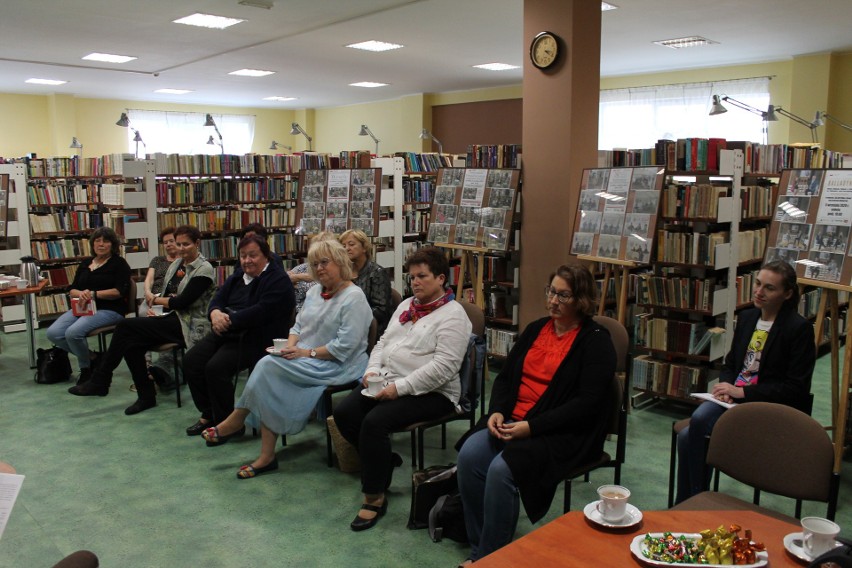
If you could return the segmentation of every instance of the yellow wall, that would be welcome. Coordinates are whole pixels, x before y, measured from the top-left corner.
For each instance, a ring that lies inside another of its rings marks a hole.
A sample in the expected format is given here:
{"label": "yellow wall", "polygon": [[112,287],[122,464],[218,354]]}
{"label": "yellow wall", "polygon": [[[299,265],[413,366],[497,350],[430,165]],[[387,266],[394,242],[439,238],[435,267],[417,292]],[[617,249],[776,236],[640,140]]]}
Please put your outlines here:
{"label": "yellow wall", "polygon": [[[829,88],[827,112],[845,124],[852,126],[852,51],[840,54],[834,54],[831,63],[831,83]],[[820,140],[825,140],[825,148],[852,153],[852,132],[826,120],[826,126],[820,129]]]}

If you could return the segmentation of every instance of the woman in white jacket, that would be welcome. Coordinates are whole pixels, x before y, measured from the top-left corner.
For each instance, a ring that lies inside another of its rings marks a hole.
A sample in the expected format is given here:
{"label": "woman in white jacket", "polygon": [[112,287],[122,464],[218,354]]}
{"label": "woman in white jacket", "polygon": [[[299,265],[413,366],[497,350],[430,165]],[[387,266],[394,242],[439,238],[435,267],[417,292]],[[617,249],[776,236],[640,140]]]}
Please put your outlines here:
{"label": "woman in white jacket", "polygon": [[461,392],[459,371],[467,348],[472,326],[463,308],[454,299],[453,292],[445,289],[449,274],[449,266],[443,252],[433,247],[425,247],[413,254],[406,264],[414,297],[403,301],[392,316],[386,331],[373,350],[362,382],[365,387],[370,376],[381,376],[387,384],[374,398],[357,388],[334,410],[334,420],[343,437],[358,448],[362,465],[362,488],[364,500],[358,515],[350,525],[353,531],[370,529],[387,510],[385,490],[389,485],[395,457],[391,450],[390,434],[415,423],[438,418],[457,410]]}

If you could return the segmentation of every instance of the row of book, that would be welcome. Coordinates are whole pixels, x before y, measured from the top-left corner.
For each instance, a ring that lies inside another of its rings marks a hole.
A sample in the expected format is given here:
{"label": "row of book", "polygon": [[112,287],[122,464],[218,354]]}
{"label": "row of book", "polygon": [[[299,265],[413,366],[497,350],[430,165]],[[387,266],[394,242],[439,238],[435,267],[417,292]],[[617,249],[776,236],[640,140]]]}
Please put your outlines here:
{"label": "row of book", "polygon": [[[305,163],[312,161],[305,158],[306,154],[278,155],[262,155],[256,154],[234,155],[216,155],[200,154],[192,155],[153,153],[147,155],[146,159],[153,160],[155,164],[155,171],[157,175],[219,175],[270,174],[294,174],[305,168]],[[328,154],[323,154],[323,161],[330,158]]]}
{"label": "row of book", "polygon": [[186,181],[158,180],[156,185],[157,203],[160,207],[167,206],[201,204],[295,200],[298,194],[298,181],[294,179],[274,178],[262,178],[250,180],[231,179],[225,180],[204,180]]}
{"label": "row of book", "polygon": [[767,186],[745,186],[741,188],[741,219],[747,219],[763,217],[770,217],[774,214],[778,191],[778,186],[775,184]]}
{"label": "row of book", "polygon": [[85,257],[93,255],[88,238],[59,238],[58,239],[31,241],[31,247],[32,255],[39,260],[45,260],[71,258]]}
{"label": "row of book", "polygon": [[28,178],[59,177],[100,177],[114,175],[121,175],[123,160],[134,160],[133,154],[124,153],[106,155],[96,158],[82,158],[78,156],[69,157],[25,158]]}
{"label": "row of book", "polygon": [[760,270],[753,270],[753,271],[737,275],[736,280],[736,288],[737,300],[736,305],[741,306],[752,301],[753,290],[754,286],[754,280]]}
{"label": "row of book", "polygon": [[632,149],[621,148],[610,150],[598,150],[597,166],[601,168],[624,167],[634,167],[657,164],[655,148],[641,149]]}
{"label": "row of book", "polygon": [[228,209],[216,209],[163,212],[157,214],[159,227],[191,225],[204,232],[238,230],[247,224],[258,223],[270,229],[295,226],[296,208],[266,208],[254,207],[252,208]]}
{"label": "row of book", "polygon": [[709,344],[709,339],[699,350],[699,344],[707,332],[707,325],[703,322],[695,322],[672,320],[653,316],[652,314],[640,314],[635,318],[634,327],[634,340],[636,346],[650,349],[696,355],[701,353]]}
{"label": "row of book", "polygon": [[[816,316],[823,291],[823,288],[815,288],[804,293],[800,296],[798,308],[798,313],[807,318],[812,318]],[[846,291],[838,291],[838,302],[841,306],[849,304],[850,294]]]}
{"label": "row of book", "polygon": [[714,266],[716,262],[716,249],[717,245],[729,242],[729,231],[720,231],[707,234],[675,231],[660,228],[657,235],[657,261],[682,264]]}
{"label": "row of book", "polygon": [[637,389],[679,398],[687,398],[692,392],[706,392],[706,369],[694,366],[658,361],[653,359],[646,355],[641,355],[633,359],[631,378],[632,386]]}
{"label": "row of book", "polygon": [[433,201],[435,186],[435,181],[432,179],[416,178],[403,178],[403,198],[405,202],[417,202],[430,203]]}
{"label": "row of book", "polygon": [[69,265],[48,269],[45,271],[48,279],[48,285],[52,287],[66,286],[70,285],[73,281],[79,266],[78,264],[69,264]]}
{"label": "row of book", "polygon": [[518,325],[519,306],[515,297],[508,291],[498,288],[491,288],[490,292],[485,295],[485,314],[487,317],[501,319],[507,322],[511,321],[511,325]]}
{"label": "row of book", "polygon": [[758,229],[751,229],[738,232],[739,236],[739,262],[743,262],[760,258],[763,258],[767,243],[768,231],[767,227],[763,227]]}
{"label": "row of book", "polygon": [[367,151],[341,151],[339,154],[339,163],[336,167],[347,169],[356,169],[369,168],[371,163],[371,154]]}
{"label": "row of book", "polygon": [[64,294],[53,294],[41,296],[35,296],[36,309],[39,317],[51,315],[58,315],[67,312],[71,308],[68,295]]}
{"label": "row of book", "polygon": [[28,206],[65,205],[90,205],[100,202],[100,183],[67,182],[63,180],[33,180],[27,187]]}
{"label": "row of book", "polygon": [[486,349],[489,354],[506,357],[514,345],[518,335],[516,331],[507,330],[490,327],[486,327]]}
{"label": "row of book", "polygon": [[443,154],[433,153],[423,153],[419,154],[411,152],[398,152],[393,155],[404,159],[404,168],[406,172],[436,172],[442,168],[449,168],[453,166],[452,161],[452,156]]}
{"label": "row of book", "polygon": [[691,310],[706,311],[711,309],[715,283],[714,279],[704,279],[674,276],[654,276],[650,274],[639,274],[638,278],[637,293],[636,297],[639,304]]}
{"label": "row of book", "polygon": [[403,217],[404,228],[403,229],[405,233],[423,233],[427,232],[431,214],[431,209],[408,209],[407,207]]}
{"label": "row of book", "polygon": [[466,165],[469,168],[505,168],[516,169],[521,167],[521,153],[522,149],[521,145],[469,145],[467,150]]}
{"label": "row of book", "polygon": [[663,188],[662,201],[662,216],[667,218],[708,219],[717,219],[719,198],[728,194],[728,187],[708,184],[673,184]]}
{"label": "row of book", "polygon": [[67,210],[69,211],[36,214],[32,213],[28,214],[31,229],[33,236],[43,233],[72,232],[77,232],[86,231],[100,227],[104,225],[103,219],[104,215],[98,212]]}

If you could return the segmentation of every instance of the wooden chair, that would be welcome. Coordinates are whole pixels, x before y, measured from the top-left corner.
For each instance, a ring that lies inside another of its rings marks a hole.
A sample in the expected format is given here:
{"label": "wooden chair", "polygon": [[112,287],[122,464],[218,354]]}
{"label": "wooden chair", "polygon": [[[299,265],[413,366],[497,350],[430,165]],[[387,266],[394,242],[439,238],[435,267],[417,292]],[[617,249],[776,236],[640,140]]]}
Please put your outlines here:
{"label": "wooden chair", "polygon": [[[571,483],[573,479],[582,476],[588,482],[590,472],[602,468],[614,468],[614,484],[620,484],[621,467],[625,460],[626,450],[627,412],[630,365],[628,363],[630,341],[625,327],[614,319],[604,316],[594,316],[594,321],[609,331],[616,353],[616,372],[612,380],[612,385],[610,395],[610,417],[607,431],[608,435],[616,437],[616,446],[615,457],[604,451],[595,459],[572,470],[565,478],[563,511],[567,513],[570,509],[571,497]],[[623,381],[619,376],[620,372],[624,374]]]}
{"label": "wooden chair", "polygon": [[159,353],[171,351],[173,358],[173,368],[175,383],[176,401],[179,408],[182,406],[181,397],[181,384],[186,382],[180,370],[185,352],[185,347],[177,343],[165,343],[151,348],[150,351]]}
{"label": "wooden chair", "polygon": [[[107,336],[115,331],[117,324],[102,326],[94,329],[87,334],[87,337],[98,337],[98,350],[102,353],[108,349]],[[128,294],[128,305],[125,317],[132,317],[136,315],[137,285],[131,276]]]}
{"label": "wooden chair", "polygon": [[836,513],[840,474],[834,472],[834,446],[821,424],[802,411],[781,404],[754,402],[734,407],[725,412],[715,424],[708,448],[707,463],[728,476],[756,489],[753,504],[722,493],[707,490],[676,505],[675,510],[753,510],[795,523],[795,519],[759,506],[759,492],[764,491],[795,499],[795,517],[800,519],[802,499],[827,502],[827,517],[833,520]]}

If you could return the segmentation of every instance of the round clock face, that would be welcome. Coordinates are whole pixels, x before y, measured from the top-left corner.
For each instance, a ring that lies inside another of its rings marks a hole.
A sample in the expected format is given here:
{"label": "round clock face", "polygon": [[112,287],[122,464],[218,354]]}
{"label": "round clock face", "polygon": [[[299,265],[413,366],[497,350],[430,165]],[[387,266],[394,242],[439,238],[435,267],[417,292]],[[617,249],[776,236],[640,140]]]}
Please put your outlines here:
{"label": "round clock face", "polygon": [[559,53],[559,45],[556,36],[549,32],[541,32],[533,39],[530,49],[530,55],[532,63],[537,67],[542,69],[550,67],[555,63]]}

